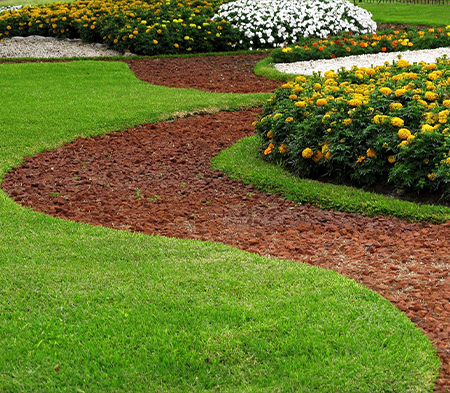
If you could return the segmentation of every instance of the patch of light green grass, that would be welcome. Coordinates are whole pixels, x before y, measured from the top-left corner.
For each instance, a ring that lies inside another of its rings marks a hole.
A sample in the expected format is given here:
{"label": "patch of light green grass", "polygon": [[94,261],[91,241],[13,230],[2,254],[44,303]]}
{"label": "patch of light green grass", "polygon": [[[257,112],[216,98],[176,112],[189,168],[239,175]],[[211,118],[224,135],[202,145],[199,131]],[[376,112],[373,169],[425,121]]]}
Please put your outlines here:
{"label": "patch of light green grass", "polygon": [[288,198],[298,202],[311,203],[321,208],[342,211],[363,213],[369,216],[375,216],[379,215],[392,216],[411,221],[428,221],[439,223],[450,220],[450,208],[442,206],[426,205],[420,205],[373,193],[363,191],[356,188],[323,183],[313,180],[296,177],[280,167],[263,161],[259,155],[259,143],[257,137],[248,137],[222,152],[213,159],[213,166],[217,169],[223,171],[230,177],[242,180],[246,183],[252,184],[264,191],[276,192]]}
{"label": "patch of light green grass", "polygon": [[355,3],[360,7],[365,9],[372,13],[372,19],[377,22],[386,23],[414,24],[419,25],[442,26],[450,24],[450,8],[446,5],[413,4],[399,3],[371,3],[363,2],[361,3]]}
{"label": "patch of light green grass", "polygon": [[[211,391],[216,388],[223,392],[326,391],[352,392],[431,391],[439,368],[439,359],[429,341],[405,316],[379,295],[336,273],[292,262],[265,258],[216,244],[135,234],[60,220],[18,206],[0,190],[0,386],[2,391],[65,392],[150,392]],[[215,108],[235,108],[264,102],[268,95],[215,94],[151,86],[137,80],[123,63],[99,62],[75,62],[51,64],[0,64],[0,172],[1,176],[25,156],[55,147],[80,135],[90,136],[168,117],[176,113]]]}

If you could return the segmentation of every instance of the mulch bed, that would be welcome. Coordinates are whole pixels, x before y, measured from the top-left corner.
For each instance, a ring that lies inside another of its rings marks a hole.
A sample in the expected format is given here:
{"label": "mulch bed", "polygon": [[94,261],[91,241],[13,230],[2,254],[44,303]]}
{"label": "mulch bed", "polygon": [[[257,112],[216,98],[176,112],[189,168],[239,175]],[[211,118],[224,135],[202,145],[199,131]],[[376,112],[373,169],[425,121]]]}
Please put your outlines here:
{"label": "mulch bed", "polygon": [[[367,217],[363,215],[322,210],[308,204],[297,204],[274,194],[261,193],[252,186],[228,179],[221,173],[211,169],[210,158],[239,139],[253,133],[252,121],[258,116],[259,108],[235,112],[223,112],[148,124],[90,139],[79,139],[60,148],[28,158],[21,165],[5,175],[2,187],[17,203],[60,218],[120,229],[180,238],[187,238],[219,242],[262,255],[290,259],[333,270],[352,278],[384,296],[408,316],[434,343],[441,359],[442,369],[436,390],[443,392],[450,388],[450,257],[449,252],[450,224],[409,223],[390,217]],[[252,74],[252,67],[263,55],[246,55],[222,58],[217,56],[199,58],[130,60],[126,61],[138,77],[145,81],[174,87],[195,88],[219,92],[272,92],[281,82],[266,81]]]}

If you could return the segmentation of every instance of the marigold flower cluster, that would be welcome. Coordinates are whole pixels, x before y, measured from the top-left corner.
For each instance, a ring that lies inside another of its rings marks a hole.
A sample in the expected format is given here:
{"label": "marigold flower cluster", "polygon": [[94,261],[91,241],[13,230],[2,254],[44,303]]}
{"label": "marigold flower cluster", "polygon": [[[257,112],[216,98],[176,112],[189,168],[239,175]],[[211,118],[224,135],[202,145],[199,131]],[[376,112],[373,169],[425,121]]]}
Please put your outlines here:
{"label": "marigold flower cluster", "polygon": [[118,51],[146,55],[198,52],[221,51],[239,48],[239,34],[226,20],[211,20],[222,1],[209,1],[181,0],[174,2],[167,0],[162,2],[158,1],[124,0],[115,1],[109,0],[94,0],[89,2],[81,0],[70,3],[54,3],[46,5],[28,6],[18,9],[12,9],[0,13],[0,39],[7,37],[34,35],[51,36],[59,38],[80,38],[87,42],[103,43]]}
{"label": "marigold flower cluster", "polygon": [[266,159],[283,165],[301,176],[318,177],[325,175],[354,180],[360,184],[374,184],[378,182],[390,182],[400,188],[431,192],[438,191],[450,197],[450,161],[450,60],[438,59],[437,63],[408,65],[403,61],[373,68],[355,67],[348,71],[328,72],[324,75],[298,76],[295,80],[282,85],[264,106],[264,110],[259,120],[255,122],[256,133],[260,138]]}
{"label": "marigold flower cluster", "polygon": [[[330,35],[326,38],[318,39],[312,36],[299,38],[295,44],[284,45],[274,50],[271,55],[274,61],[284,63],[320,59],[325,59],[355,55],[385,52],[398,52],[410,50],[430,49],[450,46],[450,26],[420,30],[411,27],[401,30],[390,29],[372,34],[357,34],[347,31],[337,35]],[[410,66],[406,61],[402,60],[396,65],[401,68]]]}

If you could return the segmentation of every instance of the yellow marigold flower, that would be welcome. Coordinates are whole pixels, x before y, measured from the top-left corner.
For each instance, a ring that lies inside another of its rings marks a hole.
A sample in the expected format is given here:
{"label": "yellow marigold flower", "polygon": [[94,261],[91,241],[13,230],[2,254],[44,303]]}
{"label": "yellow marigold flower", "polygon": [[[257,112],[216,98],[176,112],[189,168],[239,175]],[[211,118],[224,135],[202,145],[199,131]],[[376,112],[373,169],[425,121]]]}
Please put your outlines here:
{"label": "yellow marigold flower", "polygon": [[444,107],[450,107],[450,100],[444,100],[442,103]]}
{"label": "yellow marigold flower", "polygon": [[421,131],[424,132],[429,132],[434,131],[434,127],[428,124],[423,124],[421,127]]}
{"label": "yellow marigold flower", "polygon": [[303,108],[307,106],[307,103],[304,101],[297,101],[294,105],[299,108]]}
{"label": "yellow marigold flower", "polygon": [[386,87],[381,87],[379,90],[380,92],[386,96],[389,96],[392,92],[392,90],[390,88]]}
{"label": "yellow marigold flower", "polygon": [[376,151],[372,149],[369,148],[366,153],[367,155],[367,157],[372,158],[376,156]]}
{"label": "yellow marigold flower", "polygon": [[389,156],[388,158],[388,162],[392,164],[393,162],[394,164],[396,160],[395,156]]}
{"label": "yellow marigold flower", "polygon": [[437,68],[437,65],[434,63],[426,65],[426,69],[429,70],[433,70]]}
{"label": "yellow marigold flower", "polygon": [[307,159],[311,158],[314,154],[313,150],[309,148],[307,148],[303,150],[302,155],[303,158]]}
{"label": "yellow marigold flower", "polygon": [[313,86],[314,90],[316,90],[316,91],[321,89],[321,87],[322,87],[320,83],[315,83]]}
{"label": "yellow marigold flower", "polygon": [[404,106],[400,103],[396,102],[393,103],[391,103],[389,107],[391,110],[400,109]]}
{"label": "yellow marigold flower", "polygon": [[334,71],[330,70],[331,71],[326,71],[324,74],[324,76],[328,79],[332,79],[336,77],[337,77],[337,75]]}
{"label": "yellow marigold flower", "polygon": [[307,78],[306,80],[306,77],[302,76],[297,76],[295,79],[296,82],[300,82],[302,83],[306,82]]}
{"label": "yellow marigold flower", "polygon": [[410,143],[406,140],[404,140],[399,144],[398,143],[397,147],[401,148],[409,144]]}
{"label": "yellow marigold flower", "polygon": [[382,147],[386,149],[389,147],[388,143],[386,142],[384,142]]}
{"label": "yellow marigold flower", "polygon": [[285,153],[287,149],[287,145],[286,144],[282,144],[279,148],[279,152],[282,154],[284,154]]}
{"label": "yellow marigold flower", "polygon": [[449,157],[445,160],[445,164],[450,165],[450,157]]}
{"label": "yellow marigold flower", "polygon": [[435,93],[430,91],[427,91],[425,94],[425,99],[427,99],[429,101],[433,101],[437,99],[438,97],[439,96]]}
{"label": "yellow marigold flower", "polygon": [[328,160],[331,158],[332,154],[330,151],[326,151],[328,152],[325,154],[325,159]]}
{"label": "yellow marigold flower", "polygon": [[434,173],[429,173],[427,176],[430,181],[434,181],[436,177],[436,174]]}
{"label": "yellow marigold flower", "polygon": [[296,93],[303,91],[303,87],[302,87],[298,85],[297,85],[293,87],[292,91]]}
{"label": "yellow marigold flower", "polygon": [[157,40],[153,40],[153,42],[156,46],[158,43],[158,41]]}
{"label": "yellow marigold flower", "polygon": [[407,141],[411,141],[411,140],[415,139],[415,135],[410,135],[407,139]]}
{"label": "yellow marigold flower", "polygon": [[274,120],[278,117],[283,115],[280,113],[276,113],[273,117]]}
{"label": "yellow marigold flower", "polygon": [[315,156],[314,154],[313,160],[314,162],[318,162],[319,160],[323,158],[323,153],[319,150],[317,150]]}
{"label": "yellow marigold flower", "polygon": [[355,98],[348,101],[349,106],[354,107],[360,107],[358,106],[362,105],[362,101],[359,99]]}
{"label": "yellow marigold flower", "polygon": [[352,120],[348,118],[346,119],[345,119],[341,122],[345,125],[347,125],[351,124]]}
{"label": "yellow marigold flower", "polygon": [[399,59],[397,63],[397,67],[401,68],[405,68],[410,66],[410,63],[407,61],[403,59]]}
{"label": "yellow marigold flower", "polygon": [[316,105],[320,107],[325,105],[327,104],[327,100],[322,98],[323,99],[319,99],[316,101]]}
{"label": "yellow marigold flower", "polygon": [[293,94],[289,96],[289,99],[294,100],[295,100],[299,97],[297,95]]}
{"label": "yellow marigold flower", "polygon": [[273,138],[273,133],[271,129],[267,134],[268,139],[269,138]]}
{"label": "yellow marigold flower", "polygon": [[292,122],[294,120],[293,117],[287,117],[285,121],[286,122]]}
{"label": "yellow marigold flower", "polygon": [[427,165],[429,163],[429,159],[427,158],[426,158],[422,161]]}
{"label": "yellow marigold flower", "polygon": [[401,89],[397,89],[395,92],[395,96],[398,97],[402,96],[406,91],[407,90],[403,88]]}
{"label": "yellow marigold flower", "polygon": [[402,129],[399,129],[398,134],[399,138],[403,140],[407,140],[411,135],[411,133],[408,129],[404,128],[400,128]]}
{"label": "yellow marigold flower", "polygon": [[391,118],[391,124],[394,126],[398,127],[402,127],[404,125],[404,121],[400,118],[398,117],[395,117]]}

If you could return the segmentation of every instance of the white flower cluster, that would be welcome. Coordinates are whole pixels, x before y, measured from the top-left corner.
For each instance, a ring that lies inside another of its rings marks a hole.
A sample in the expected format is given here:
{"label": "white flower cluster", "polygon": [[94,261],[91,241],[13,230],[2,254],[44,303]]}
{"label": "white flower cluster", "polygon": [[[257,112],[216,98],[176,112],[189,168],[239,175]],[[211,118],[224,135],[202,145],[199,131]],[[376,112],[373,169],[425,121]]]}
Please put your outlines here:
{"label": "white flower cluster", "polygon": [[275,47],[280,45],[294,43],[301,37],[312,36],[324,38],[330,35],[335,35],[343,31],[351,31],[358,34],[369,34],[375,32],[376,24],[372,19],[372,13],[354,5],[347,0],[238,0],[222,4],[213,19],[218,20],[223,19],[229,21],[232,26],[240,31],[241,35],[240,46],[247,43],[250,48],[260,48]]}
{"label": "white flower cluster", "polygon": [[8,11],[12,11],[17,10],[23,7],[22,5],[18,5],[16,6],[10,6],[0,7],[0,13]]}

